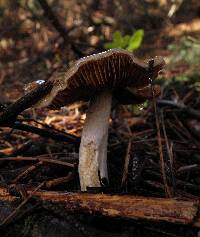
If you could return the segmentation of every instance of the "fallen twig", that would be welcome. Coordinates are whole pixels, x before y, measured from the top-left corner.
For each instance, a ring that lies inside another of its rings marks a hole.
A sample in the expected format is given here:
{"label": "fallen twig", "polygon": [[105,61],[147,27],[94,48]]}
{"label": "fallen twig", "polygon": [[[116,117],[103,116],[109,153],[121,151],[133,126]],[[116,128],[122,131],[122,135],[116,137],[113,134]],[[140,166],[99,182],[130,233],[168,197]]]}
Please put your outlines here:
{"label": "fallen twig", "polygon": [[161,120],[162,128],[165,140],[167,153],[168,155],[168,166],[170,173],[172,184],[172,188],[173,186],[172,192],[171,192],[173,197],[175,196],[176,190],[175,174],[174,169],[174,161],[173,152],[170,148],[169,141],[168,139],[166,130],[165,125],[164,116],[162,111],[161,114]]}
{"label": "fallen twig", "polygon": [[185,105],[184,103],[180,103],[180,102],[178,103],[170,100],[158,99],[157,102],[158,105],[161,106],[168,106],[179,109],[180,110],[195,118],[200,119],[200,112],[190,107]]}
{"label": "fallen twig", "polygon": [[45,163],[49,163],[61,165],[66,166],[72,168],[74,168],[74,164],[69,163],[64,161],[61,161],[53,159],[46,158],[38,156],[36,157],[12,157],[0,158],[0,161],[40,161]]}
{"label": "fallen twig", "polygon": [[37,90],[34,90],[29,93],[25,95],[19,99],[14,103],[7,107],[1,111],[0,116],[0,126],[12,126],[12,125],[16,120],[17,116],[26,109],[34,105],[35,104],[45,95],[52,89],[52,84],[47,82],[44,83],[43,86],[38,87]]}
{"label": "fallen twig", "polygon": [[[159,121],[157,108],[156,103],[152,81],[151,77],[150,76],[151,86],[152,92],[153,104],[155,115],[156,127],[157,133],[157,137],[158,145],[159,149],[160,163],[162,173],[163,183],[164,181],[165,190],[167,197],[172,197],[170,190],[168,186],[167,178],[165,170],[165,165],[163,153],[162,143],[161,139],[160,126]],[[149,63],[149,70],[151,76],[152,67],[153,69],[154,60],[150,60]]]}
{"label": "fallen twig", "polygon": [[74,175],[74,172],[69,172],[67,176],[53,179],[46,182],[45,186],[48,188],[54,187],[61,184],[66,183],[73,179]]}
{"label": "fallen twig", "polygon": [[43,163],[44,162],[40,161],[39,162],[35,164],[30,166],[18,175],[15,179],[10,182],[12,183],[16,183],[21,179],[27,177],[27,175],[31,173],[33,171],[38,167],[42,165]]}
{"label": "fallen twig", "polygon": [[45,82],[43,86],[41,86],[25,95],[18,100],[17,101],[6,108],[0,113],[0,126],[5,127],[10,127],[14,129],[18,129],[24,131],[30,132],[46,137],[61,141],[65,141],[71,143],[79,145],[80,141],[81,140],[77,137],[73,135],[61,132],[55,131],[54,129],[42,128],[35,127],[21,122],[17,120],[17,116],[26,109],[32,106],[40,100],[42,96],[43,96],[50,91],[52,87],[51,83]]}
{"label": "fallen twig", "polygon": [[72,143],[78,145],[79,145],[80,141],[80,138],[75,136],[75,135],[70,134],[61,132],[58,132],[53,129],[44,128],[40,128],[26,124],[17,122],[16,121],[12,127],[13,129],[17,129],[23,131],[29,132],[40,135],[41,136],[53,139],[59,141],[67,142]]}
{"label": "fallen twig", "polygon": [[30,200],[33,196],[44,184],[45,183],[42,183],[36,187],[33,191],[29,192],[29,194],[25,200],[24,198],[24,202],[23,200],[20,205],[12,212],[11,211],[10,216],[9,214],[0,225],[1,226],[3,226],[11,222],[12,220],[16,215],[19,210]]}
{"label": "fallen twig", "polygon": [[126,187],[127,180],[128,174],[128,170],[130,158],[130,154],[132,142],[132,139],[129,139],[128,145],[125,158],[124,167],[122,179],[121,183],[121,187]]}
{"label": "fallen twig", "polygon": [[182,174],[193,171],[193,172],[196,171],[200,171],[200,165],[198,164],[191,164],[193,165],[188,165],[180,167],[177,171],[177,172],[179,175]]}

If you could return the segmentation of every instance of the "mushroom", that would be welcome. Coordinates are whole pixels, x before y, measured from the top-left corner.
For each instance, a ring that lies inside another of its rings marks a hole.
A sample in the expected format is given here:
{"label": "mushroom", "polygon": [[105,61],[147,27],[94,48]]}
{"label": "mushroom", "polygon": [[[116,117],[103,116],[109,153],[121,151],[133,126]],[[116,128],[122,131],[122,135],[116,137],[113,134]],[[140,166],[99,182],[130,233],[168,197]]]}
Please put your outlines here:
{"label": "mushroom", "polygon": [[[151,97],[149,84],[148,61],[142,61],[138,59],[132,54],[125,50],[117,49],[114,49],[82,58],[77,61],[67,70],[63,73],[58,73],[50,78],[46,83],[53,84],[52,89],[35,105],[38,107],[48,107],[54,109],[79,101],[89,101],[89,107],[86,116],[85,124],[83,128],[79,153],[79,173],[81,190],[86,191],[88,187],[100,187],[108,181],[107,162],[107,146],[109,119],[113,94],[124,102],[129,103],[134,103],[134,99],[141,101]],[[155,57],[152,72],[152,77],[155,78],[164,65],[163,59],[159,57]]]}

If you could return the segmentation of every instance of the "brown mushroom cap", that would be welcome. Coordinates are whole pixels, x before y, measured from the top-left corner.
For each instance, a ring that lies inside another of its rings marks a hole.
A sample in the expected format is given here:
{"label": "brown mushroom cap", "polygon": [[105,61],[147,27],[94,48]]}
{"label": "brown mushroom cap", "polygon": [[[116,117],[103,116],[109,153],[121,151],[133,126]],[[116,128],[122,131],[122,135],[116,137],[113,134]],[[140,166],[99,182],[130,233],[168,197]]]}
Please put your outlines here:
{"label": "brown mushroom cap", "polygon": [[130,88],[130,87],[123,89],[121,89],[114,91],[114,95],[115,97],[120,103],[125,104],[139,104],[144,102],[149,99],[152,99],[152,91],[153,89],[154,97],[158,97],[160,95],[161,91],[161,89],[159,85],[153,85],[151,89],[151,85],[148,85],[148,86],[141,88]]}
{"label": "brown mushroom cap", "polygon": [[[121,90],[119,89],[128,87],[141,88],[146,86],[149,84],[148,61],[142,61],[136,58],[133,54],[121,49],[113,49],[101,53],[82,58],[77,61],[67,70],[63,73],[54,74],[46,83],[54,84],[52,90],[41,100],[36,105],[40,107],[47,106],[54,109],[79,101],[87,101],[97,93],[105,89],[116,90]],[[152,76],[153,78],[157,77],[158,73],[162,68],[164,64],[164,60],[159,57],[154,57],[154,66],[152,72]]]}

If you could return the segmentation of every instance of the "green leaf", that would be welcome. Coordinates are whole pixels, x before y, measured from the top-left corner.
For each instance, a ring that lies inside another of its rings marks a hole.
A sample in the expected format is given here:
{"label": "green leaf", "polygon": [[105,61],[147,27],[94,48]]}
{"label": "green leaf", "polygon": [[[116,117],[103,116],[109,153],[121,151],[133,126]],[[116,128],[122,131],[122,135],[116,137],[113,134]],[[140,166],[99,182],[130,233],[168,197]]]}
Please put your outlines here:
{"label": "green leaf", "polygon": [[126,35],[123,37],[122,48],[126,48],[129,43],[130,39],[130,35]]}
{"label": "green leaf", "polygon": [[113,33],[113,41],[109,43],[105,43],[104,46],[106,49],[119,48],[124,48],[122,47],[123,45],[123,38],[121,34],[121,32],[117,31]]}
{"label": "green leaf", "polygon": [[117,31],[113,33],[113,41],[118,42],[120,42],[122,40],[122,36],[120,31]]}
{"label": "green leaf", "polygon": [[190,78],[188,76],[182,75],[178,75],[180,76],[176,76],[175,79],[176,81],[180,81],[185,82],[189,81]]}
{"label": "green leaf", "polygon": [[140,29],[141,30],[137,30],[131,37],[129,41],[129,47],[128,45],[127,50],[131,52],[140,47],[144,36],[144,30]]}
{"label": "green leaf", "polygon": [[127,49],[132,52],[135,49],[139,47],[140,47],[144,35],[144,31],[142,30],[137,30],[132,36],[128,35],[122,36],[121,32],[119,31],[114,32],[113,34],[113,38],[112,42],[106,43],[104,44],[104,48],[109,49],[117,48],[122,49]]}
{"label": "green leaf", "polygon": [[196,82],[193,84],[194,86],[195,91],[200,92],[200,82]]}
{"label": "green leaf", "polygon": [[113,42],[108,42],[110,43],[105,43],[104,46],[105,49],[110,49],[115,48]]}

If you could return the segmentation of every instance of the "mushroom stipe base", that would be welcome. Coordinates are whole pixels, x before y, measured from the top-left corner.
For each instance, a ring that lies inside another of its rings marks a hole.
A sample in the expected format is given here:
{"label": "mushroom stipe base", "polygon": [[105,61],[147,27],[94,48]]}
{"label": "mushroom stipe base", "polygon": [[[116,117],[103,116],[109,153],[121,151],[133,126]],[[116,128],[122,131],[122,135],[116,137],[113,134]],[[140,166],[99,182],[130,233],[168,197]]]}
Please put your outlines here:
{"label": "mushroom stipe base", "polygon": [[91,100],[90,103],[89,108],[87,112],[86,119],[83,129],[80,147],[79,156],[79,175],[80,179],[81,191],[87,191],[87,187],[101,187],[101,180],[108,180],[107,163],[107,152],[108,130],[110,113],[111,109],[112,97],[112,91],[104,91]]}

